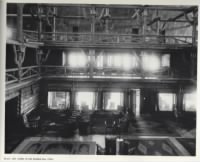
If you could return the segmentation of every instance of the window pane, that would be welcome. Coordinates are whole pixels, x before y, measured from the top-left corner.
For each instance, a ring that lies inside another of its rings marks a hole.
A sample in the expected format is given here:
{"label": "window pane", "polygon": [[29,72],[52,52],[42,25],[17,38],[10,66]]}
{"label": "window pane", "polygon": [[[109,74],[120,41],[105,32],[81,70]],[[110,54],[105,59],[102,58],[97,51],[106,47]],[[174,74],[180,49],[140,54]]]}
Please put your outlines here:
{"label": "window pane", "polygon": [[159,93],[159,110],[162,111],[173,111],[173,107],[175,103],[175,95],[171,93]]}
{"label": "window pane", "polygon": [[170,55],[168,54],[164,54],[163,56],[162,54],[161,61],[161,66],[164,67],[170,67]]}
{"label": "window pane", "polygon": [[160,59],[157,55],[149,54],[143,54],[142,57],[142,66],[145,71],[155,72],[156,71],[160,69]]}
{"label": "window pane", "polygon": [[104,95],[104,109],[109,110],[117,110],[121,109],[121,108],[123,105],[123,93],[117,92],[105,92]]}
{"label": "window pane", "polygon": [[84,52],[85,51],[77,50],[71,50],[73,51],[69,51],[68,54],[68,62],[69,66],[76,68],[77,66],[77,68],[81,67],[85,67],[87,65],[88,59],[88,58]]}
{"label": "window pane", "polygon": [[185,94],[184,97],[184,103],[185,111],[196,111],[196,93],[192,93],[190,94]]}
{"label": "window pane", "polygon": [[70,106],[70,96],[69,92],[48,92],[48,107],[51,109],[68,109]]}
{"label": "window pane", "polygon": [[93,92],[77,92],[76,97],[76,106],[77,106],[79,110],[92,110],[95,106],[95,93]]}

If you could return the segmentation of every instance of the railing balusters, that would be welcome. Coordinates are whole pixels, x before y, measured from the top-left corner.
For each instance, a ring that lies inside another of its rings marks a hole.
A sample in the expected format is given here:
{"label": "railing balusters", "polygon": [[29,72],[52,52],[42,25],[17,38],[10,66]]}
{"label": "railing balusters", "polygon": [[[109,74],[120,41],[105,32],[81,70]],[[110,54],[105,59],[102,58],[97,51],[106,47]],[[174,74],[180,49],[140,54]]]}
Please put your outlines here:
{"label": "railing balusters", "polygon": [[[178,41],[180,45],[181,44],[186,44],[190,45],[191,44],[192,36],[178,36],[174,35],[168,36],[169,35],[164,36],[154,35],[145,35],[127,34],[99,33],[84,33],[56,32],[57,33],[49,32],[44,32],[40,34],[44,35],[43,36],[41,40],[42,41],[55,41],[66,43],[78,42],[81,43],[92,43],[96,44],[109,43],[117,43],[115,44],[124,43],[129,43],[127,44],[134,43],[144,43],[144,42],[148,44],[158,44],[162,41],[162,44],[170,45],[175,43],[176,39],[184,41],[182,42]],[[33,41],[39,41],[37,36],[39,32],[34,31],[24,30],[24,33],[28,40]]]}

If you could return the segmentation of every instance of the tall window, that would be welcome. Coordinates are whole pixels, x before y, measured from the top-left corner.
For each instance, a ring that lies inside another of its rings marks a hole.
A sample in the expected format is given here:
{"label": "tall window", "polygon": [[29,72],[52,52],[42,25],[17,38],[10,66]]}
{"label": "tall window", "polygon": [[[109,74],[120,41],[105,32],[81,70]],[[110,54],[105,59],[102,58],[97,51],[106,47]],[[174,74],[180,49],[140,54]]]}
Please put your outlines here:
{"label": "tall window", "polygon": [[138,60],[136,55],[132,55],[127,53],[123,53],[121,54],[116,54],[108,55],[107,58],[107,65],[108,67],[119,68],[126,71],[129,70],[134,69],[132,68],[137,68],[138,64]]}
{"label": "tall window", "polygon": [[152,54],[148,54],[144,53],[142,56],[142,66],[145,71],[154,72],[155,72],[160,69],[161,64],[160,59],[160,57],[156,55]]}
{"label": "tall window", "polygon": [[164,54],[163,56],[162,54],[161,61],[161,66],[164,67],[170,67],[170,54]]}
{"label": "tall window", "polygon": [[70,106],[70,93],[68,92],[64,92],[58,91],[56,92],[48,92],[48,107],[51,109],[68,109]]}
{"label": "tall window", "polygon": [[85,67],[87,63],[87,56],[86,55],[81,53],[75,54],[71,53],[73,54],[69,54],[68,58],[69,60],[69,66],[72,67],[77,68],[81,67]]}
{"label": "tall window", "polygon": [[159,93],[159,110],[162,111],[173,111],[173,108],[176,102],[176,98],[175,94],[171,93]]}
{"label": "tall window", "polygon": [[76,95],[76,105],[79,110],[91,110],[96,107],[96,101],[95,92],[77,92]]}
{"label": "tall window", "polygon": [[103,94],[103,98],[104,108],[106,110],[121,110],[121,108],[123,105],[123,98],[124,100],[123,96],[124,97],[123,93],[119,92],[106,92]]}
{"label": "tall window", "polygon": [[96,61],[96,66],[99,68],[103,68],[103,55],[98,55]]}
{"label": "tall window", "polygon": [[77,50],[73,49],[75,50],[64,51],[63,54],[63,65],[69,65],[70,67],[77,68],[86,67],[88,62],[89,58],[85,53],[83,50],[75,49]]}
{"label": "tall window", "polygon": [[188,94],[184,94],[184,98],[183,102],[185,111],[195,112],[196,110],[196,93],[186,93]]}

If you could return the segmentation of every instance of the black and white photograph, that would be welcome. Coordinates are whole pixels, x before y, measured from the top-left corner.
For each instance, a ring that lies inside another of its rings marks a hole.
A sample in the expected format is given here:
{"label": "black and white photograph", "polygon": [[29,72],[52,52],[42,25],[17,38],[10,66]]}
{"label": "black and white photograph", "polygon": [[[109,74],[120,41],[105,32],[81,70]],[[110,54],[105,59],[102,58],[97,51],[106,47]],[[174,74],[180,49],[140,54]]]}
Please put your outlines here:
{"label": "black and white photograph", "polygon": [[99,155],[94,158],[110,155],[119,155],[132,158],[136,156],[185,156],[193,157],[197,156],[197,134],[197,71],[198,25],[198,5],[181,5],[130,4],[76,3],[46,3],[45,1],[28,3],[24,2],[6,2],[6,23],[5,66],[5,104],[4,115],[5,119],[4,128],[4,155],[32,155],[36,154],[47,155]]}

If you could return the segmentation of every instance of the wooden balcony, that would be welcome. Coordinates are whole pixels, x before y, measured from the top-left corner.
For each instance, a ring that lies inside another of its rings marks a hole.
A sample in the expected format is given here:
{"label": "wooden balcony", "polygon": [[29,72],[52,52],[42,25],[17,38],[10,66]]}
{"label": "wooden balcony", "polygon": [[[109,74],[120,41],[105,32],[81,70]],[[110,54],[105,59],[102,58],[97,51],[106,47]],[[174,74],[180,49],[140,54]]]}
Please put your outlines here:
{"label": "wooden balcony", "polygon": [[42,67],[36,66],[30,66],[28,67],[23,67],[20,72],[18,68],[8,69],[6,71],[6,85],[8,85],[18,83],[29,80],[37,78],[45,78],[68,79],[77,79],[79,78],[84,79],[100,80],[98,79],[109,80],[118,80],[116,79],[123,80],[141,80],[141,79],[149,81],[150,80],[156,80],[160,81],[165,80],[191,80],[191,78],[187,76],[182,76],[177,73],[174,73],[173,69],[167,68],[153,72],[148,72],[148,73],[138,69],[134,69],[127,71],[121,69],[115,68],[111,68],[105,67],[100,69],[100,68],[95,67],[92,71],[89,67],[81,68],[74,68],[67,66],[40,66]]}
{"label": "wooden balcony", "polygon": [[38,66],[30,66],[26,67],[22,67],[21,69],[16,68],[8,69],[6,71],[6,85],[16,83],[18,83],[26,80],[35,78],[40,76],[40,67]]}
{"label": "wooden balcony", "polygon": [[[191,42],[194,41],[193,37],[191,36],[169,35],[165,36],[155,35],[143,35],[129,34],[107,33],[76,33],[58,32],[54,33],[50,32],[44,32],[39,34],[35,31],[24,30],[24,37],[25,43],[30,44],[34,44],[40,46],[45,46],[49,48],[56,48],[54,47],[63,48],[105,48],[124,48],[147,49],[176,49],[193,47],[197,45],[197,42]],[[13,42],[10,40],[16,40],[16,30],[13,30],[13,34],[12,38],[8,39],[7,43]]]}

